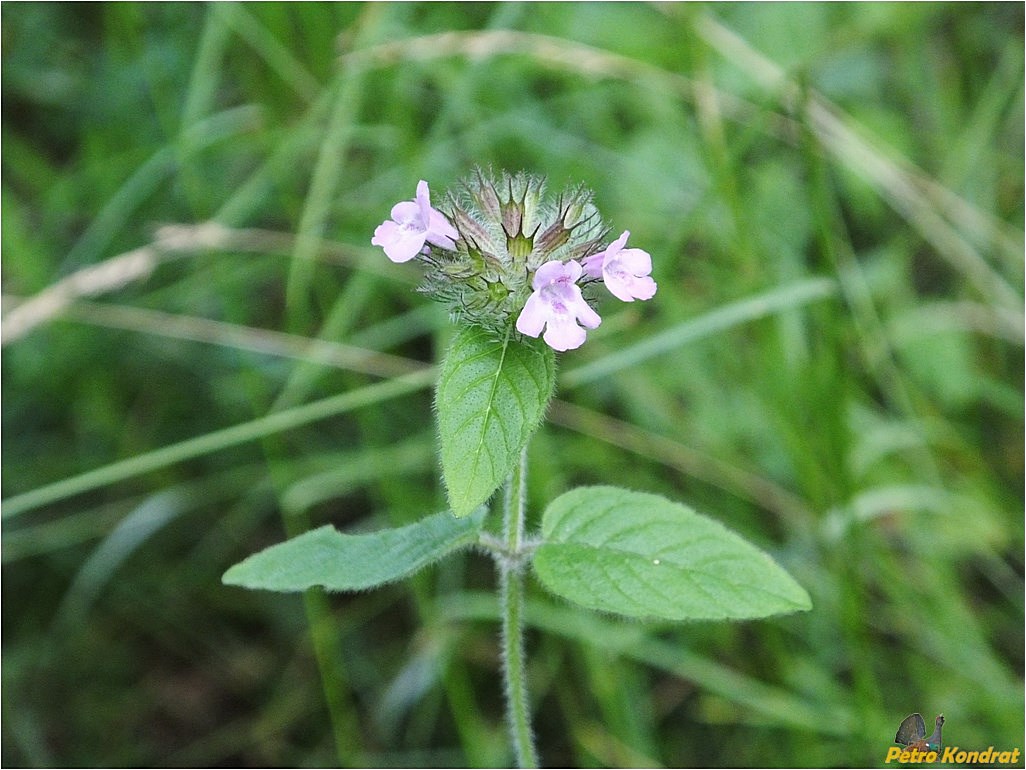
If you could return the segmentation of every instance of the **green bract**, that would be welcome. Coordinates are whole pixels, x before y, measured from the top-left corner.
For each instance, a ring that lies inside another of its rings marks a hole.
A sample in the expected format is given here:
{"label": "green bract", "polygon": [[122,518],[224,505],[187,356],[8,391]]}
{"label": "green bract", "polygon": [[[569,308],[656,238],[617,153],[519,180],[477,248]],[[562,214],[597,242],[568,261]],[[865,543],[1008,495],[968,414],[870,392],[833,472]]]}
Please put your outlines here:
{"label": "green bract", "polygon": [[500,332],[507,330],[531,293],[530,277],[544,262],[578,260],[601,251],[608,231],[592,202],[592,192],[583,186],[568,188],[555,197],[546,197],[544,178],[522,173],[511,175],[505,172],[497,179],[478,169],[473,175],[461,181],[438,208],[448,216],[460,236],[452,250],[431,245],[422,260],[428,268],[420,291],[449,305],[456,318]]}

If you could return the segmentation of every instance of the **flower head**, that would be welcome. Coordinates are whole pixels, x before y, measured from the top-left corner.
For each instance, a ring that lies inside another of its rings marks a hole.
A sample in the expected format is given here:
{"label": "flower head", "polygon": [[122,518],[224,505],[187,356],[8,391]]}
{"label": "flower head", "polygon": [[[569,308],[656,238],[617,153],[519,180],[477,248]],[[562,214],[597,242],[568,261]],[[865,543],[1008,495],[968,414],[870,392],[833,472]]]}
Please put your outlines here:
{"label": "flower head", "polygon": [[426,269],[419,291],[449,306],[453,319],[482,327],[501,337],[514,328],[525,336],[540,337],[556,351],[578,348],[585,341],[587,330],[597,328],[602,321],[593,308],[593,287],[603,281],[612,294],[625,301],[651,298],[657,289],[651,273],[651,256],[640,249],[626,248],[627,231],[607,247],[609,231],[592,201],[592,192],[582,185],[571,186],[554,196],[546,195],[545,179],[522,172],[493,174],[477,168],[449,191],[439,209],[431,208],[427,182],[418,183],[416,199],[394,205],[390,219],[376,229],[371,244],[382,246],[391,261],[405,262],[416,258]]}
{"label": "flower head", "polygon": [[539,267],[534,276],[532,283],[533,291],[516,321],[516,329],[527,336],[538,337],[546,327],[543,339],[549,346],[558,351],[578,348],[586,340],[586,331],[578,323],[589,329],[597,328],[601,322],[600,316],[586,303],[576,282],[581,276],[583,271],[581,265],[573,259],[565,264],[559,261],[549,261]]}
{"label": "flower head", "polygon": [[447,250],[454,250],[459,234],[442,213],[431,207],[427,181],[418,182],[416,200],[397,203],[391,210],[391,220],[387,220],[376,228],[371,243],[383,247],[388,258],[397,263],[406,262],[418,255],[428,242]]}
{"label": "flower head", "polygon": [[459,234],[452,251],[429,244],[422,259],[427,268],[420,291],[450,306],[454,317],[502,334],[512,327],[532,292],[531,279],[542,264],[552,261],[566,262],[580,259],[601,249],[607,230],[591,201],[591,192],[580,186],[572,187],[555,196],[546,195],[545,179],[522,172],[493,174],[477,168],[453,188],[440,208]]}
{"label": "flower head", "polygon": [[630,233],[624,230],[621,236],[603,251],[585,258],[582,262],[584,270],[589,277],[601,278],[610,292],[620,300],[631,303],[634,299],[647,300],[656,294],[657,285],[650,275],[652,267],[651,256],[643,250],[634,248],[624,248]]}

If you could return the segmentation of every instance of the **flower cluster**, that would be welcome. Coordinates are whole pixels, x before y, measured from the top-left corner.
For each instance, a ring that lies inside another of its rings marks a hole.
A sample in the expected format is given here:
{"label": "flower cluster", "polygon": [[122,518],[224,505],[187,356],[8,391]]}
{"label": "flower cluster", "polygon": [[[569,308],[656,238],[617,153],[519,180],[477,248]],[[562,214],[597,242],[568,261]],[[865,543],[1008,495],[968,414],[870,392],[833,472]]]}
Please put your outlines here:
{"label": "flower cluster", "polygon": [[427,269],[421,291],[449,304],[456,317],[503,333],[514,318],[516,331],[534,338],[542,335],[546,344],[559,351],[577,348],[586,340],[586,329],[596,329],[602,321],[593,307],[593,287],[601,282],[612,295],[625,302],[650,299],[658,288],[651,276],[651,256],[643,250],[626,247],[629,231],[604,247],[608,231],[591,201],[591,192],[582,187],[568,189],[552,200],[544,197],[544,180],[521,173],[493,179],[479,170],[448,196],[441,209],[432,208],[427,181],[419,181],[415,200],[399,202],[391,209],[391,217],[376,228],[371,243],[382,247],[393,263],[419,259]]}

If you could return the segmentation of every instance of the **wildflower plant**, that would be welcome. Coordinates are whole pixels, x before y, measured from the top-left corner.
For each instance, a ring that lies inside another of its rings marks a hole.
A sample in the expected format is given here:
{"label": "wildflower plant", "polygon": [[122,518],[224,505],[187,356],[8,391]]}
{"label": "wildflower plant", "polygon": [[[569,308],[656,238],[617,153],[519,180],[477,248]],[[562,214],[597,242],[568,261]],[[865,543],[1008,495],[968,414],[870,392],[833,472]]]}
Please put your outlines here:
{"label": "wildflower plant", "polygon": [[[578,186],[547,198],[543,179],[522,173],[494,176],[478,169],[434,207],[427,182],[418,183],[414,199],[398,202],[370,240],[393,262],[417,261],[425,269],[421,292],[447,304],[459,329],[440,366],[435,399],[439,453],[449,508],[405,527],[350,535],[326,525],[255,554],[227,571],[224,582],[255,589],[296,592],[318,585],[330,591],[359,591],[401,579],[461,548],[476,547],[492,555],[497,566],[502,619],[502,658],[508,725],[518,765],[538,765],[531,727],[523,640],[525,576],[529,569],[547,591],[585,608],[633,618],[677,621],[746,619],[810,609],[809,595],[766,554],[714,520],[661,496],[607,485],[579,487],[559,495],[543,509],[539,532],[525,532],[528,441],[541,423],[556,384],[556,353],[577,349],[602,322],[595,306],[608,294],[620,301],[650,300],[657,294],[649,252],[627,245],[629,230],[612,240],[586,188]],[[501,524],[490,524],[490,502],[500,489]]]}

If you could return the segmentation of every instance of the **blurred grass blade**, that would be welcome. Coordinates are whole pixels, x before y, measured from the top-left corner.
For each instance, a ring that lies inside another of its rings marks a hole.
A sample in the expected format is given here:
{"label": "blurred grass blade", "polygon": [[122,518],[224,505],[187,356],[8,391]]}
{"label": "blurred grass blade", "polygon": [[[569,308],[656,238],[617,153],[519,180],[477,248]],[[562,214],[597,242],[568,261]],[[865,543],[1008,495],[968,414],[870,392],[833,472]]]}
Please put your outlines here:
{"label": "blurred grass blade", "polygon": [[[778,94],[787,110],[804,109],[804,118],[823,145],[852,171],[867,180],[948,262],[971,282],[984,297],[1007,308],[1021,310],[1022,298],[1006,279],[985,260],[940,213],[941,208],[923,192],[921,180],[929,178],[903,158],[893,159],[897,154],[889,149],[880,149],[866,139],[851,125],[854,121],[816,92],[810,92],[803,102],[799,86],[788,78],[784,70],[752,47],[739,35],[707,12],[697,17],[694,28],[707,44],[768,89]],[[1021,243],[1011,245],[1001,229],[995,227],[994,240],[1006,249],[1013,248],[1017,265],[1021,265]],[[940,202],[959,198],[949,191]],[[931,188],[938,185],[931,180]],[[963,207],[970,206],[962,200]]]}
{"label": "blurred grass blade", "polygon": [[99,468],[4,500],[2,504],[2,516],[6,519],[29,510],[176,463],[307,424],[413,392],[429,386],[434,380],[434,369],[427,370],[355,390],[190,439]]}
{"label": "blurred grass blade", "polygon": [[221,62],[227,50],[230,37],[230,29],[223,21],[223,16],[215,11],[213,6],[207,6],[202,30],[193,60],[192,69],[181,108],[180,125],[180,134],[185,134],[201,121],[214,103],[222,77]]}
{"label": "blurred grass blade", "polygon": [[[298,239],[286,286],[286,301],[293,324],[305,325],[308,301],[307,293],[312,279],[312,243],[323,236],[331,204],[336,194],[337,185],[341,182],[354,125],[358,119],[360,107],[364,94],[361,88],[365,68],[358,63],[351,63],[347,66],[340,67],[330,89],[335,95],[335,103],[329,119],[314,167],[298,226]],[[354,31],[357,46],[372,32],[376,18],[387,5],[370,4],[364,9]]]}
{"label": "blurred grass blade", "polygon": [[279,498],[283,512],[287,515],[293,515],[305,511],[322,502],[339,497],[349,490],[361,484],[396,476],[404,476],[412,473],[433,471],[435,466],[435,450],[433,438],[429,435],[422,435],[385,447],[369,447],[347,453],[340,458],[335,467],[325,471],[306,476],[291,484],[280,493]]}
{"label": "blurred grass blade", "polygon": [[183,133],[178,146],[166,146],[157,151],[127,179],[93,219],[76,244],[69,251],[62,264],[74,268],[96,261],[109,246],[115,235],[124,229],[137,208],[151,195],[167,183],[167,179],[178,167],[179,162],[223,141],[255,127],[261,113],[260,107],[244,105],[226,110],[199,121]]}
{"label": "blurred grass blade", "polygon": [[343,343],[226,323],[210,319],[167,313],[150,309],[97,303],[78,302],[67,308],[64,317],[112,328],[124,329],[164,337],[187,340],[287,358],[378,377],[395,377],[423,370],[429,365],[408,359]]}
{"label": "blurred grass blade", "polygon": [[124,518],[92,552],[78,571],[65,595],[57,614],[56,622],[60,625],[77,621],[83,617],[106,583],[110,581],[121,564],[153,535],[188,509],[188,500],[177,489],[154,494]]}
{"label": "blurred grass blade", "polygon": [[747,322],[797,308],[809,303],[833,296],[837,293],[837,285],[831,278],[812,278],[772,290],[760,295],[732,303],[653,335],[641,342],[587,364],[571,369],[560,377],[560,386],[574,388],[603,378],[615,372],[632,367],[644,361],[664,354],[682,345],[726,330]]}
{"label": "blurred grass blade", "polygon": [[[118,500],[46,520],[29,522],[22,519],[7,526],[3,533],[2,561],[6,563],[61,550],[107,536],[135,507],[130,500]],[[265,490],[268,482],[265,465],[259,463],[235,465],[221,472],[215,472],[162,490],[162,494],[174,493],[183,499],[194,500],[202,499],[204,505],[229,505],[232,500],[247,494],[258,495]]]}
{"label": "blurred grass blade", "polygon": [[[209,250],[250,252],[268,254],[286,252],[297,247],[297,240],[292,234],[260,229],[232,229],[213,221],[192,225],[164,225],[157,230],[153,242],[95,264],[88,265],[55,282],[33,296],[23,299],[4,296],[5,313],[0,331],[0,341],[4,346],[19,339],[37,326],[61,314],[73,300],[113,291],[131,282],[145,279],[164,261]],[[357,264],[362,270],[378,270],[377,263],[362,260],[354,250],[334,242],[317,241],[309,254],[311,258]]]}
{"label": "blurred grass blade", "polygon": [[[539,600],[528,600],[526,615],[528,624],[541,631],[587,644],[644,663],[693,683],[730,701],[763,714],[777,724],[825,735],[849,736],[855,728],[854,714],[847,704],[826,704],[814,702],[692,652],[682,645],[655,637],[652,628],[628,621],[613,620],[597,614]],[[496,620],[499,610],[497,598],[489,594],[465,591],[439,600],[438,607],[445,620]]]}
{"label": "blurred grass blade", "polygon": [[279,42],[277,38],[240,3],[215,3],[207,7],[238,35],[287,83],[306,101],[312,102],[320,90],[320,83],[306,68],[301,60]]}

